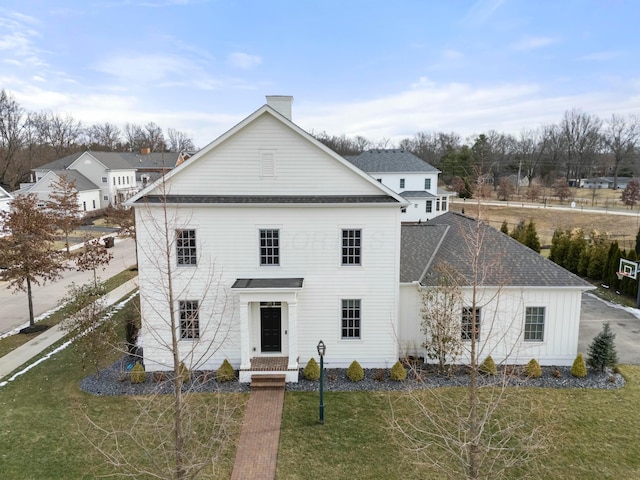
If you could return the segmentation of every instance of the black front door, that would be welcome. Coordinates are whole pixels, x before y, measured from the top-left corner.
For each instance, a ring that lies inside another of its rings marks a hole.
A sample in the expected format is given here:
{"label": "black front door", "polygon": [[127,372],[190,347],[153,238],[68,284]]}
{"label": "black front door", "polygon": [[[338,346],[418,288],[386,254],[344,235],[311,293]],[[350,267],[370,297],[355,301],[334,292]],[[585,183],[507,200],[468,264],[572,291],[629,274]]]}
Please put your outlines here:
{"label": "black front door", "polygon": [[263,307],[261,310],[261,352],[281,352],[281,307]]}

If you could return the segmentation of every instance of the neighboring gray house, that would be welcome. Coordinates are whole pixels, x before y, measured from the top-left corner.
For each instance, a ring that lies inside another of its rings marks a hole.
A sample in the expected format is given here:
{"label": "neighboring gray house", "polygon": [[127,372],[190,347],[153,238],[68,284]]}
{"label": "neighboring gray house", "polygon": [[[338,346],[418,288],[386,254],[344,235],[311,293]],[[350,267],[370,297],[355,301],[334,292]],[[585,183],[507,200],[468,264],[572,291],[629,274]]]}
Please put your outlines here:
{"label": "neighboring gray house", "polygon": [[50,195],[53,190],[53,185],[62,178],[69,182],[74,182],[76,190],[78,193],[78,203],[81,211],[88,212],[101,209],[100,195],[101,191],[99,187],[77,170],[50,170],[40,177],[35,183],[23,185],[21,189],[14,193],[17,195],[28,194],[35,194],[39,200],[38,205],[43,207],[48,200]]}
{"label": "neighboring gray house", "polygon": [[150,152],[148,148],[137,152],[112,152],[88,151],[76,153],[48,163],[34,169],[35,182],[40,181],[48,172],[66,170],[79,172],[88,180],[98,187],[100,192],[98,208],[104,208],[111,204],[118,204],[125,201],[149,183],[155,180],[178,165],[188,157],[183,154],[167,152]]}
{"label": "neighboring gray house", "polygon": [[402,212],[402,222],[420,222],[428,220],[448,211],[449,207],[449,197],[455,195],[455,193],[438,188],[438,179],[440,171],[426,162],[404,149],[370,149],[355,157],[345,157],[354,165],[374,177],[378,181],[402,196],[410,203]]}

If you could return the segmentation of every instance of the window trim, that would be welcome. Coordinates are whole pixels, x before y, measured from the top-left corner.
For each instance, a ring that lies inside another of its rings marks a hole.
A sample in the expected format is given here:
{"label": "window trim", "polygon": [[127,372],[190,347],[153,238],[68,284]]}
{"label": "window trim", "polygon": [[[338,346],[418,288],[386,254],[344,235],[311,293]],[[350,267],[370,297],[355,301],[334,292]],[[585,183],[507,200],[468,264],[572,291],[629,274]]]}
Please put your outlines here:
{"label": "window trim", "polygon": [[[460,327],[461,331],[461,340],[464,342],[472,342],[472,324],[469,318],[472,312],[472,306],[466,306],[462,308],[461,317]],[[476,342],[480,340],[481,327],[482,319],[482,311],[481,307],[475,307],[475,321],[476,327],[475,336],[476,336],[475,340]]]}
{"label": "window trim", "polygon": [[195,341],[200,340],[200,320],[199,316],[200,310],[200,304],[198,300],[179,300],[178,304],[179,326],[180,340]]}
{"label": "window trim", "polygon": [[[197,266],[197,237],[195,229],[176,229],[176,236],[175,240],[176,244],[176,263],[178,267],[192,267]],[[190,245],[182,245],[181,241],[189,240]],[[180,237],[186,232],[189,236],[187,239]]]}
{"label": "window trim", "polygon": [[[545,340],[546,316],[546,306],[533,305],[531,306],[525,306],[525,314],[523,332],[523,341],[529,343],[543,343]],[[542,309],[542,322],[538,322],[534,323],[527,321],[534,315],[538,318],[539,314],[531,314],[530,316],[529,309]],[[527,338],[528,335],[536,334],[536,337],[539,332],[541,338]],[[534,329],[527,329],[528,325],[534,327],[541,325],[541,329],[536,328]]]}
{"label": "window trim", "polygon": [[[362,300],[359,298],[342,298],[340,302],[340,340],[353,341],[357,341],[362,340]],[[344,311],[358,313],[350,318],[348,313],[346,317]],[[352,325],[349,325],[349,320],[353,320]],[[351,305],[350,302],[354,302]],[[345,331],[347,334],[345,337]]]}
{"label": "window trim", "polygon": [[432,200],[426,200],[425,205],[425,212],[428,213],[433,213],[433,204]]}
{"label": "window trim", "polygon": [[[341,228],[340,239],[340,266],[353,267],[362,266],[362,248],[363,232],[362,228]],[[358,235],[353,237],[349,236],[349,231]],[[352,240],[358,245],[350,245],[350,240]],[[349,261],[349,259],[353,259],[353,261]]]}
{"label": "window trim", "polygon": [[405,189],[403,188],[405,188],[405,184],[406,184],[405,178],[400,178],[399,181],[399,188]]}
{"label": "window trim", "polygon": [[[259,258],[258,260],[259,266],[264,267],[280,266],[281,262],[281,258],[280,245],[281,247],[280,228],[274,228],[264,227],[258,229],[258,242],[259,250],[258,254]],[[270,232],[275,233],[275,237],[267,238],[263,238],[263,233],[266,234]],[[263,245],[263,241],[267,242],[270,240],[276,242],[276,245]],[[275,261],[271,263],[267,262],[271,258],[275,258]],[[275,250],[275,252],[267,253],[266,250]],[[262,252],[264,248],[265,252]]]}
{"label": "window trim", "polygon": [[425,180],[424,185],[425,185],[424,189],[426,190],[430,190],[431,188],[431,178],[425,178]]}

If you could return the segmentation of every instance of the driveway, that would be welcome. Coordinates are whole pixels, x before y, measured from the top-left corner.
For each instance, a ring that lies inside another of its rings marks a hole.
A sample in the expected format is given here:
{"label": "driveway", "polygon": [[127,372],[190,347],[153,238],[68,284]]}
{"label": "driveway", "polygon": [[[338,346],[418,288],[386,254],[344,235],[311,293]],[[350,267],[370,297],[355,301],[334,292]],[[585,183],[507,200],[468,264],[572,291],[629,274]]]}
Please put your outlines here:
{"label": "driveway", "polygon": [[634,309],[611,304],[603,301],[591,293],[584,293],[582,298],[581,319],[578,350],[586,356],[588,347],[597,333],[601,331],[603,323],[609,322],[612,330],[616,335],[615,342],[620,364],[640,364],[640,317],[640,309]]}

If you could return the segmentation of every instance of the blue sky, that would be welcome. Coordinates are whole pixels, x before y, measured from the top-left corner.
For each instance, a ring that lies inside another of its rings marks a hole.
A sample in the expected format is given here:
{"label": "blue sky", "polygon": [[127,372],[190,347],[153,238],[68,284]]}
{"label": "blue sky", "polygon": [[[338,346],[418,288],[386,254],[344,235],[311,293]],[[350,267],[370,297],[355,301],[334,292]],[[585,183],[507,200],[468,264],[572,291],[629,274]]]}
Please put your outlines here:
{"label": "blue sky", "polygon": [[364,136],[373,140],[390,139],[393,143],[420,131],[455,131],[465,137],[491,129],[510,133],[559,121],[566,109],[577,108],[606,118],[612,114],[640,114],[640,45],[639,38],[640,2],[617,0],[562,0],[396,1],[160,0],[4,0],[0,6],[0,87],[10,91],[23,107],[29,110],[47,109],[70,115],[86,124],[108,121],[120,125],[153,121],[165,129],[174,128],[187,132],[201,148],[265,103],[264,95],[294,95],[293,120],[308,131]]}

